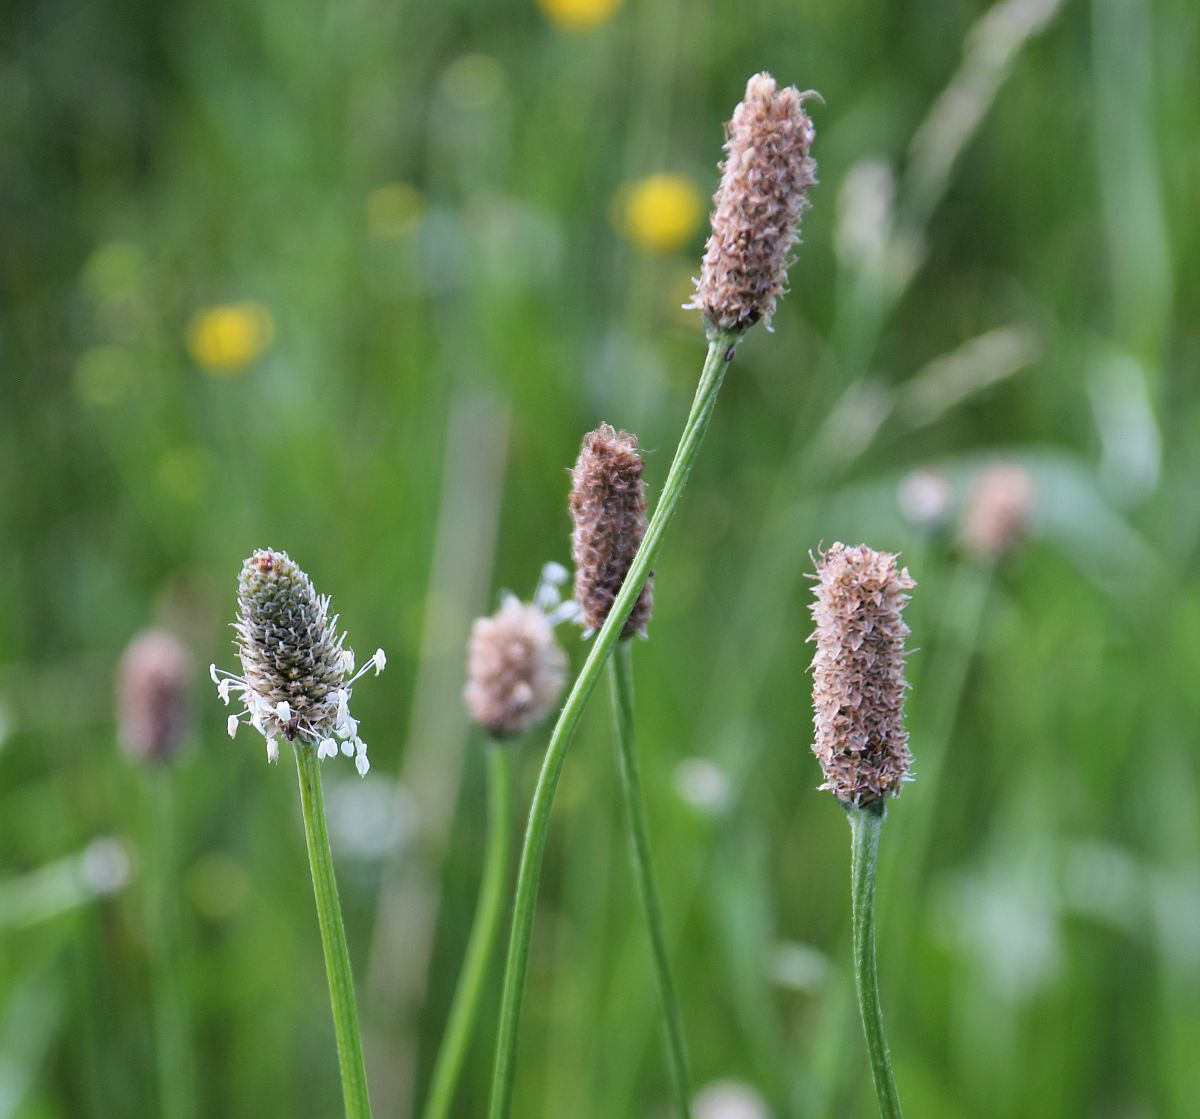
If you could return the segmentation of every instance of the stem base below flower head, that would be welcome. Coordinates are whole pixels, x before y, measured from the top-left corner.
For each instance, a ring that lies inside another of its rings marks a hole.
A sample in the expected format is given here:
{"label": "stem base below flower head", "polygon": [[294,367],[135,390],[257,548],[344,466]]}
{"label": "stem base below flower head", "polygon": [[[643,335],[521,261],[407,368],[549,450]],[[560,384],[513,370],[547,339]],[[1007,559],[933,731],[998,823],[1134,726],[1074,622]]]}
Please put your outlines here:
{"label": "stem base below flower head", "polygon": [[853,960],[859,1004],[874,1085],[882,1119],[901,1119],[901,1110],[883,1027],[883,1020],[879,997],[875,943],[875,887],[878,846],[886,809],[884,800],[880,799],[862,808],[845,805],[852,835],[852,858],[851,863]]}
{"label": "stem base below flower head", "polygon": [[353,981],[328,835],[320,773],[320,762],[314,747],[296,738],[293,745],[296,760],[306,840],[330,995],[346,1119],[370,1119],[371,1114]]}

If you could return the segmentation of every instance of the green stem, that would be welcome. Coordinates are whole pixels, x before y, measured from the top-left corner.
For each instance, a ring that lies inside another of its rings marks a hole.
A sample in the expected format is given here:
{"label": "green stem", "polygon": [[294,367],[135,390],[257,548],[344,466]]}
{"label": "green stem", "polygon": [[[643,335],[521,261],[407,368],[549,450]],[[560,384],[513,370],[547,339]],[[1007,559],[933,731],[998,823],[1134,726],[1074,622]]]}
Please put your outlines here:
{"label": "green stem", "polygon": [[487,745],[489,822],[487,847],[479,898],[459,983],[452,1003],[444,1037],[434,1070],[423,1119],[444,1119],[449,1115],[457,1083],[477,1016],[492,951],[504,904],[509,863],[509,813],[511,778],[511,746],[493,742]]}
{"label": "green stem", "polygon": [[635,881],[647,929],[663,1018],[663,1025],[676,1112],[680,1119],[690,1119],[690,1092],[687,1052],[681,1012],[670,968],[660,902],[653,870],[635,735],[631,638],[620,640],[609,665],[617,751]]}
{"label": "green stem", "polygon": [[346,1119],[369,1119],[371,1114],[353,982],[328,835],[318,758],[314,747],[296,740],[293,744],[297,767],[307,847],[328,981],[343,1092]]}
{"label": "green stem", "polygon": [[589,655],[570,692],[554,728],[533,797],[520,862],[504,982],[489,1119],[509,1119],[515,1075],[518,1030],[531,940],[539,877],[553,801],[565,757],[583,711],[662,546],[709,423],[737,337],[720,331],[713,335],[692,407],[661,495],[642,542],[605,623],[595,637]]}
{"label": "green stem", "polygon": [[884,1033],[882,1012],[879,999],[875,946],[875,887],[878,846],[884,815],[882,801],[868,808],[847,808],[852,836],[852,915],[853,955],[860,1010],[866,1039],[873,1080],[882,1119],[901,1119],[901,1110]]}
{"label": "green stem", "polygon": [[176,862],[173,774],[167,766],[160,766],[142,776],[144,791],[153,805],[147,871],[151,970],[161,1113],[164,1119],[190,1119],[194,1112],[195,1088],[188,1034],[186,1004],[181,986],[182,964],[180,948],[178,877]]}

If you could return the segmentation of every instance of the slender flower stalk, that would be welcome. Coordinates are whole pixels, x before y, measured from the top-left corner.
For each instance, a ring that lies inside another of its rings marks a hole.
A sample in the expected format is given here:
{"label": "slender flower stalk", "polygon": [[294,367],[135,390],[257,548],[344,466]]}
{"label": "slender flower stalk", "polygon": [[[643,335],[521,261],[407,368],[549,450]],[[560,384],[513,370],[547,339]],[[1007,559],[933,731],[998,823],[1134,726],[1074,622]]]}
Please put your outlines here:
{"label": "slender flower stalk", "polygon": [[493,948],[503,912],[510,861],[511,749],[506,744],[494,741],[487,744],[488,831],[483,873],[477,905],[461,973],[451,1006],[445,1032],[434,1069],[423,1119],[446,1119],[451,1113],[455,1091],[477,1018]]}
{"label": "slender flower stalk", "polygon": [[701,380],[668,477],[642,543],[607,618],[593,640],[591,651],[567,698],[551,736],[532,802],[519,865],[511,935],[508,949],[490,1109],[490,1119],[509,1119],[516,1063],[517,1039],[539,879],[553,801],[566,755],[583,712],[660,551],[665,534],[673,520],[708,425],[738,336],[720,331],[711,340]]}
{"label": "slender flower stalk", "polygon": [[173,764],[191,735],[194,661],[188,648],[170,632],[149,629],[133,639],[122,656],[117,681],[117,711],[121,745],[127,759],[138,764],[144,813],[148,824],[142,853],[146,866],[146,921],[162,1119],[189,1119],[194,1114],[195,1078],[187,1010],[180,980],[182,972],[182,941],[177,887],[178,861],[176,850]]}
{"label": "slender flower stalk", "polygon": [[[713,228],[696,297],[690,305],[705,314],[709,345],[697,390],[660,497],[637,551],[554,727],[533,798],[521,856],[506,966],[489,1119],[509,1119],[515,1078],[518,1033],[540,873],[554,798],[566,755],[587,702],[642,593],[675,515],[707,429],[730,361],[743,334],[772,307],[786,280],[787,254],[776,251],[782,239],[793,244],[802,207],[794,198],[813,182],[807,160],[813,134],[799,94],[789,89],[777,92],[770,75],[756,75],[747,86],[747,101],[776,110],[769,113],[735,111],[726,148],[731,160],[722,167],[722,180],[716,196]],[[734,224],[720,220],[724,212],[746,217],[739,239],[726,236]],[[732,153],[760,151],[754,158],[754,174],[746,173]],[[792,122],[785,129],[777,127],[780,112]],[[746,302],[745,290],[757,293],[757,301]]]}
{"label": "slender flower stalk", "polygon": [[821,788],[830,790],[847,811],[852,835],[852,922],[854,967],[860,1008],[875,1090],[882,1119],[899,1119],[901,1111],[883,1028],[876,963],[874,906],[877,851],[888,797],[897,795],[909,775],[911,756],[903,720],[905,640],[910,632],[901,615],[914,582],[892,554],[836,543],[818,558],[816,601],[812,607],[817,649],[812,665],[814,676],[814,749],[826,777]]}
{"label": "slender flower stalk", "polygon": [[663,1021],[664,1035],[676,1114],[681,1119],[689,1119],[691,1097],[688,1055],[681,1011],[670,967],[660,901],[652,861],[635,735],[632,658],[632,641],[628,638],[620,640],[608,666],[609,670],[619,773],[629,835],[631,859],[639,901],[647,929]]}
{"label": "slender flower stalk", "polygon": [[330,846],[318,757],[312,748],[297,739],[292,744],[297,767],[305,834],[333,1016],[346,1119],[369,1119],[371,1112],[353,980]]}
{"label": "slender flower stalk", "polygon": [[875,891],[878,845],[885,814],[883,802],[878,801],[868,808],[847,807],[852,839],[851,882],[851,900],[853,959],[859,1003],[874,1086],[882,1119],[901,1119],[901,1110],[884,1030],[877,975],[875,939]]}
{"label": "slender flower stalk", "polygon": [[468,651],[468,680],[463,697],[472,719],[490,736],[487,745],[488,833],[480,891],[463,965],[434,1068],[423,1119],[447,1119],[476,1022],[506,896],[510,857],[512,739],[543,722],[561,695],[565,683],[566,655],[554,636],[555,625],[578,614],[574,602],[561,603],[559,589],[568,572],[558,564],[546,564],[534,600],[527,604],[506,593],[499,610],[490,617],[477,619],[472,628]]}
{"label": "slender flower stalk", "polygon": [[309,577],[284,553],[260,549],[245,562],[239,580],[236,631],[242,676],[209,668],[222,702],[229,704],[232,693],[240,696],[244,710],[228,718],[228,733],[235,735],[243,718],[266,739],[268,760],[278,761],[280,735],[292,743],[297,769],[306,842],[328,981],[347,1119],[370,1119],[370,1107],[354,987],[330,847],[320,773],[320,761],[341,754],[353,758],[360,776],[368,773],[367,748],[348,709],[354,683],[372,668],[377,676],[387,664],[382,649],[356,674],[353,655],[329,610],[329,597],[318,595]]}

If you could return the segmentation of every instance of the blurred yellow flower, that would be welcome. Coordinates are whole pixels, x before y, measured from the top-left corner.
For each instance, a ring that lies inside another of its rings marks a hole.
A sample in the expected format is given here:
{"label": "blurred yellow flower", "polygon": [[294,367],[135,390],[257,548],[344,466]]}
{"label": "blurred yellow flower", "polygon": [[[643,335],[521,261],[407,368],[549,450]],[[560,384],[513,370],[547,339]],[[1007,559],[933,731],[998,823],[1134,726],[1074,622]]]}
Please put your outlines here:
{"label": "blurred yellow flower", "polygon": [[581,30],[597,26],[609,20],[621,6],[623,0],[538,0],[539,6],[547,18],[553,23],[566,29]]}
{"label": "blurred yellow flower", "polygon": [[367,229],[372,236],[382,239],[395,239],[405,236],[416,227],[424,210],[424,200],[419,190],[409,184],[397,181],[383,185],[371,191],[366,200],[365,210]]}
{"label": "blurred yellow flower", "polygon": [[656,174],[624,186],[614,198],[614,224],[627,239],[640,248],[662,252],[675,251],[687,244],[694,234],[703,215],[704,205],[702,193],[690,178],[678,174]]}
{"label": "blurred yellow flower", "polygon": [[274,336],[274,321],[269,310],[259,302],[246,301],[204,308],[192,316],[186,331],[186,346],[194,361],[208,372],[217,375],[233,375],[242,371],[268,348]]}

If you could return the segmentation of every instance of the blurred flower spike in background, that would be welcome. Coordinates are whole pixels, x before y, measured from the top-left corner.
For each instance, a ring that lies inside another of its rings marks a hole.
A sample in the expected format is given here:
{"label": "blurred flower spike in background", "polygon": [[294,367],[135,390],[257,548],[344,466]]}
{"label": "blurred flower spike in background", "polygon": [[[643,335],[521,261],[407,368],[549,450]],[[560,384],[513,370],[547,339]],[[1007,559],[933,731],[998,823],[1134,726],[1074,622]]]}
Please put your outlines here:
{"label": "blurred flower spike in background", "polygon": [[610,20],[621,6],[623,0],[538,0],[541,9],[550,22],[568,30],[585,30],[602,24]]}
{"label": "blurred flower spike in background", "polygon": [[639,248],[656,252],[672,252],[686,247],[695,234],[704,214],[704,197],[695,183],[685,175],[661,172],[625,185],[616,192],[613,203],[613,224],[624,237]]}
{"label": "blurred flower spike in background", "polygon": [[187,349],[194,362],[207,372],[216,375],[235,375],[242,372],[265,352],[273,340],[275,328],[273,316],[265,306],[255,301],[209,306],[198,311],[192,316],[186,331]]}

